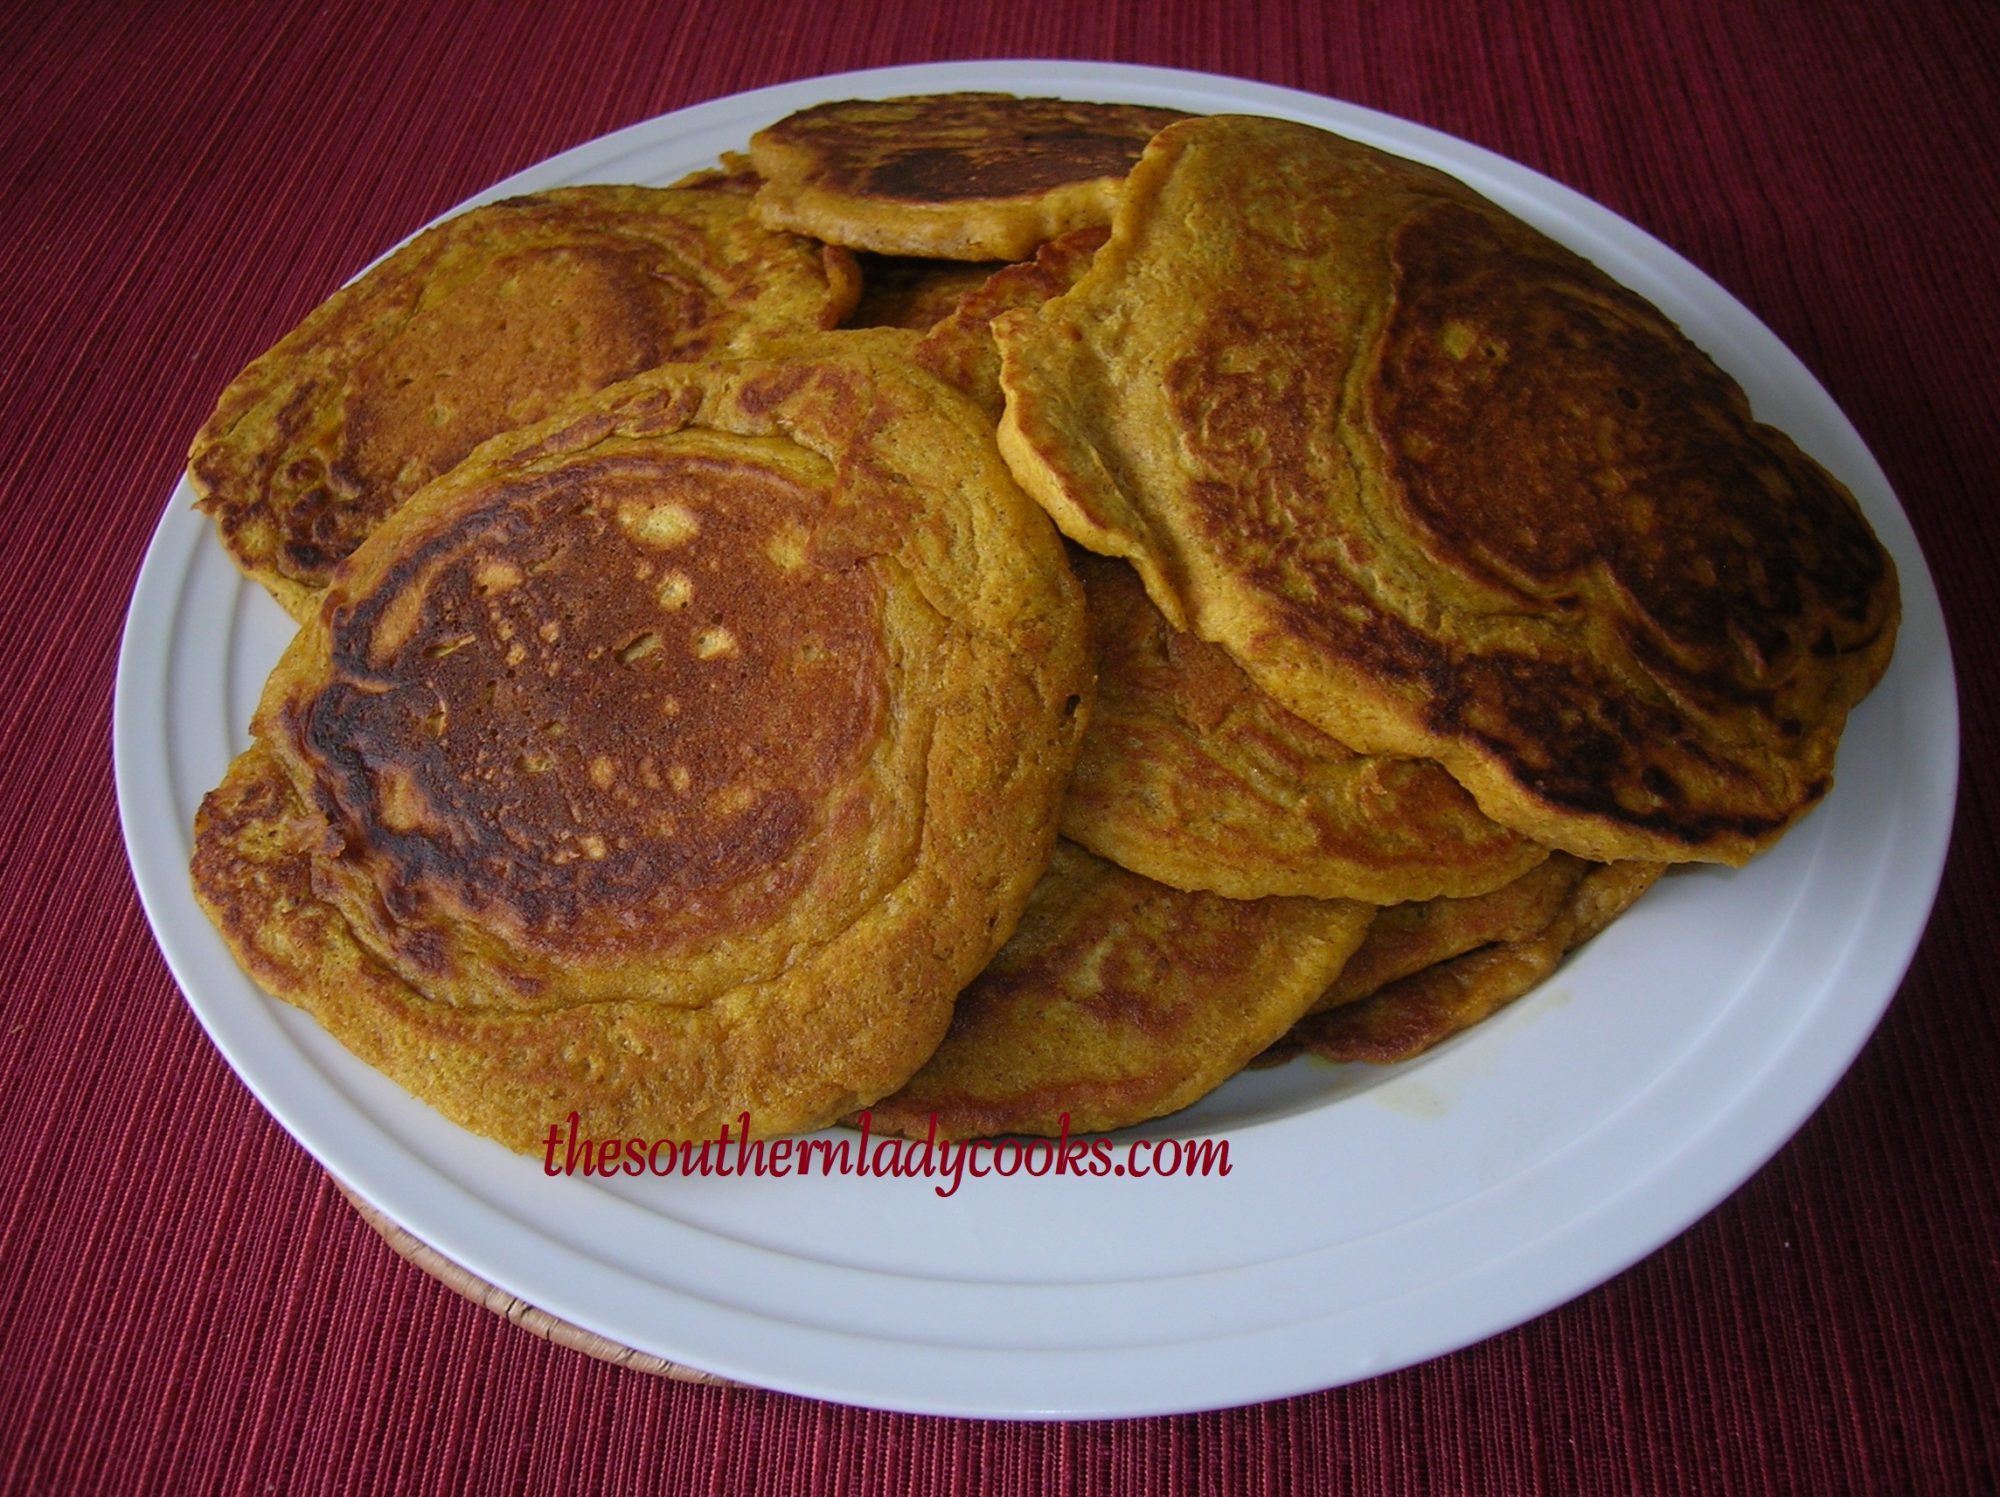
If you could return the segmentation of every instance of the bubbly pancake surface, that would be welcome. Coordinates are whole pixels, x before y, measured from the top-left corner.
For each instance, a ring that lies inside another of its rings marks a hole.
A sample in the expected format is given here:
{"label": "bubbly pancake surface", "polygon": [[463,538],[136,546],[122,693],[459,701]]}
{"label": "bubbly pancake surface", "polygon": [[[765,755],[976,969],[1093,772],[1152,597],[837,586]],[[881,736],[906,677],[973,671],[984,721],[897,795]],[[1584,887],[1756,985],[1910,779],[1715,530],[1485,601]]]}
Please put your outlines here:
{"label": "bubbly pancake surface", "polygon": [[957,992],[1008,934],[1046,858],[1090,689],[1078,592],[1049,525],[1009,481],[977,412],[875,340],[830,334],[764,358],[661,368],[484,449],[400,510],[350,560],[271,678],[245,755],[203,812],[195,868],[197,892],[252,973],[449,1116],[522,1148],[574,1108],[597,1131],[692,1137],[749,1113],[760,1132],[812,1128],[900,1084],[938,1042]]}
{"label": "bubbly pancake surface", "polygon": [[1040,244],[1070,230],[1107,222],[1124,176],[1154,133],[1185,114],[1171,109],[982,93],[829,102],[798,112],[752,137],[752,158],[765,179],[755,210],[771,226],[816,235],[832,243],[883,253],[967,260],[1022,260]]}
{"label": "bubbly pancake surface", "polygon": [[1132,559],[1168,617],[1229,649],[1266,694],[1359,751],[1438,759],[1496,821],[1587,858],[1742,861],[1770,843],[1826,791],[1844,716],[1886,667],[1898,613],[1894,569],[1847,492],[1780,434],[1755,422],[1739,389],[1652,307],[1576,256],[1444,175],[1288,121],[1219,117],[1169,127],[1128,179],[1108,245],[1068,296],[996,321],[1008,406],[1000,441],[1020,479],[1079,544]]}
{"label": "bubbly pancake surface", "polygon": [[960,997],[949,1033],[937,1052],[906,1086],[870,1109],[875,1128],[923,1137],[935,1113],[939,1136],[958,1138],[1010,1133],[1056,1135],[1128,1126],[1190,1105],[1236,1072],[1291,1027],[1361,942],[1375,911],[1356,902],[1279,899],[1244,902],[1168,889],[1061,841],[1013,939]]}
{"label": "bubbly pancake surface", "polygon": [[189,475],[234,560],[300,619],[309,611],[336,564],[402,502],[489,436],[539,420],[565,401],[664,362],[708,357],[761,330],[788,333],[834,326],[860,293],[851,256],[755,223],[741,178],[721,177],[679,190],[615,186],[567,188],[472,209],[424,233],[338,292],[233,382],[192,448]]}
{"label": "bubbly pancake surface", "polygon": [[780,439],[683,432],[626,441],[610,438],[552,472],[506,486],[378,571],[364,565],[326,633],[331,659],[309,685],[310,707],[293,707],[296,753],[352,842],[368,851],[333,865],[331,892],[366,941],[416,967],[461,920],[479,929],[477,950],[462,952],[469,999],[544,1003],[606,996],[588,976],[602,962],[624,986],[628,950],[762,924],[815,872],[811,842],[853,811],[826,805],[836,782],[864,761],[884,729],[883,580],[869,569],[808,565],[831,483],[824,461]]}
{"label": "bubbly pancake surface", "polygon": [[1264,697],[1221,648],[1173,628],[1150,602],[1134,570],[1118,561],[1088,555],[1078,559],[1100,680],[1097,704],[1063,810],[1064,835],[1153,880],[1248,900],[1276,894],[1358,899],[1377,904],[1479,894],[1513,881],[1547,856],[1546,849],[1487,820],[1457,783],[1432,762],[1358,755]]}

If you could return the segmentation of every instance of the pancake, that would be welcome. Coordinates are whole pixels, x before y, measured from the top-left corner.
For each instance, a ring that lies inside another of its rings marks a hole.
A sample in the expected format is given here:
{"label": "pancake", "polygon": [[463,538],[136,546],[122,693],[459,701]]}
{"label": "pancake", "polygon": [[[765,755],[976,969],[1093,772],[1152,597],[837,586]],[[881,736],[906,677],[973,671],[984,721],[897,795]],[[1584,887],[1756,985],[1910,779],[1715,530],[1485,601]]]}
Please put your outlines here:
{"label": "pancake", "polygon": [[1021,481],[1080,545],[1131,559],[1171,621],[1227,648],[1263,692],[1356,751],[1440,761],[1495,822],[1590,860],[1746,862],[1825,795],[1844,718],[1886,668],[1899,618],[1894,568],[1849,494],[1783,435],[1754,421],[1742,391],[1649,303],[1450,177],[1299,124],[1222,116],[1167,128],[1129,177],[1108,244],[1076,289],[1038,310],[997,319],[1007,405],[1000,443]]}
{"label": "pancake", "polygon": [[965,262],[863,254],[857,256],[862,280],[861,298],[842,326],[853,328],[891,327],[925,332],[951,313],[965,295],[981,287],[994,272],[1003,268],[1003,262]]}
{"label": "pancake", "polygon": [[763,182],[746,152],[723,151],[716,166],[699,169],[668,185],[675,190],[693,189],[732,192],[753,196]]}
{"label": "pancake", "polygon": [[1004,399],[1000,384],[1000,359],[990,323],[1005,311],[1036,307],[1070,289],[1088,269],[1095,254],[1109,236],[1106,228],[1094,227],[1072,231],[1038,248],[1033,259],[1001,268],[965,294],[925,332],[913,355],[919,364],[976,401],[997,422],[1003,413]]}
{"label": "pancake", "polygon": [[1481,894],[1517,879],[1547,857],[1546,849],[1485,819],[1466,793],[1433,762],[1358,755],[1264,697],[1221,648],[1174,629],[1150,602],[1135,572],[1123,563],[1085,554],[1075,560],[1085,591],[1099,682],[1097,703],[1064,807],[1062,833],[1123,866],[1177,888],[1213,891],[1238,900],[1281,895],[1358,899],[1377,904]]}
{"label": "pancake", "polygon": [[766,182],[756,200],[756,213],[770,226],[877,253],[961,260],[1023,260],[1040,244],[1072,229],[1107,223],[1123,178],[1152,135],[1184,114],[1168,109],[983,93],[829,102],[796,113],[753,136],[750,155]]}
{"label": "pancake", "polygon": [[253,724],[254,744],[202,808],[193,870],[197,895],[253,978],[312,1014],[354,1051],[462,1125],[528,1150],[573,1109],[597,1136],[708,1137],[747,1110],[759,1134],[811,1130],[900,1086],[942,1038],[955,996],[1008,936],[1046,860],[1091,690],[1079,593],[1052,528],[1006,476],[983,416],[867,337],[829,333],[762,358],[662,367],[576,404],[540,426],[498,438],[413,498],[352,555],[271,676]]}
{"label": "pancake", "polygon": [[1273,1060],[1304,1049],[1328,1061],[1388,1064],[1413,1058],[1453,1035],[1485,1019],[1534,988],[1556,970],[1564,955],[1606,928],[1658,879],[1664,865],[1629,862],[1591,866],[1577,882],[1552,920],[1533,934],[1485,945],[1384,985],[1368,997],[1309,1015],[1291,1032]]}
{"label": "pancake", "polygon": [[1358,1001],[1399,980],[1486,945],[1527,941],[1555,921],[1593,865],[1559,852],[1502,887],[1474,897],[1431,898],[1383,908],[1359,951],[1315,1004],[1316,1011]]}
{"label": "pancake", "polygon": [[567,188],[474,209],[421,234],[333,296],[229,385],[190,454],[190,481],[236,563],[300,620],[310,612],[338,562],[403,501],[490,436],[548,416],[561,402],[667,361],[709,357],[760,331],[794,332],[831,327],[851,308],[860,288],[851,255],[755,223],[743,179],[722,173],[682,190],[608,186]]}
{"label": "pancake", "polygon": [[1169,890],[1061,841],[1014,937],[961,996],[944,1044],[906,1086],[870,1109],[875,1130],[925,1137],[934,1113],[940,1137],[1083,1134],[1135,1124],[1188,1106],[1234,1074],[1293,1025],[1360,943],[1375,911],[1355,902],[1276,899],[1249,903]]}

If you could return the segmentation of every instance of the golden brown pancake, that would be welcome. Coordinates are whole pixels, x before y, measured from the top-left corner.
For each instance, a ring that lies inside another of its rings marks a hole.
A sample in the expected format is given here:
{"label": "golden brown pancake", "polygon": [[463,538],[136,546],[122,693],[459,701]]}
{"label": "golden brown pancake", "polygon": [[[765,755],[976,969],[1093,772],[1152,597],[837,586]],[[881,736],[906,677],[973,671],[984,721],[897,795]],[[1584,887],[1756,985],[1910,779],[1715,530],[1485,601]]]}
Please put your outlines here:
{"label": "golden brown pancake", "polygon": [[1062,841],[1012,940],[961,996],[947,1038],[907,1086],[871,1108],[874,1128],[923,1137],[936,1113],[939,1137],[963,1138],[1008,1133],[1050,1135],[1097,1132],[1133,1124],[1186,1107],[1228,1078],[1290,1028],[1360,943],[1375,910],[1355,902],[1288,899],[1241,902],[1169,890]]}
{"label": "golden brown pancake", "polygon": [[762,181],[747,152],[723,151],[716,166],[699,169],[668,185],[674,190],[691,189],[723,191],[754,195]]}
{"label": "golden brown pancake", "polygon": [[1547,857],[1547,850],[1485,819],[1467,794],[1433,762],[1358,755],[1264,697],[1221,648],[1174,629],[1148,599],[1136,573],[1124,563],[1085,554],[1074,559],[1085,590],[1099,681],[1098,700],[1064,807],[1063,834],[1134,871],[1173,886],[1249,900],[1275,894],[1358,899],[1377,904],[1481,894],[1517,879]]}
{"label": "golden brown pancake", "polygon": [[851,308],[860,288],[850,254],[766,229],[749,217],[744,183],[719,175],[705,185],[680,190],[631,187],[571,187],[478,208],[425,232],[342,289],[234,380],[192,448],[189,477],[235,561],[302,620],[337,564],[398,505],[488,437],[545,417],[564,401],[661,363],[719,354],[745,335],[830,328]]}
{"label": "golden brown pancake", "polygon": [[1107,223],[1123,178],[1152,135],[1184,114],[1167,109],[982,93],[832,102],[802,110],[753,136],[750,154],[765,180],[755,210],[768,225],[879,253],[962,260],[1022,260],[1038,245],[1072,229]]}
{"label": "golden brown pancake", "polygon": [[1659,876],[1665,865],[1630,862],[1589,866],[1564,899],[1555,916],[1536,932],[1483,945],[1382,986],[1368,997],[1310,1014],[1287,1037],[1279,1054],[1305,1049],[1326,1060],[1387,1064],[1409,1059],[1486,1018],[1534,988],[1554,971],[1565,954],[1600,932],[1634,903]]}
{"label": "golden brown pancake", "polygon": [[1741,390],[1652,306],[1570,252],[1445,175],[1296,123],[1231,117],[1187,121],[1162,132],[1128,180],[1109,242],[1077,288],[1039,310],[997,319],[1008,407],[1000,441],[1020,480],[1078,543],[1132,560],[1172,621],[1226,647],[1266,694],[1357,751],[1439,760],[1495,822],[1592,860],[1746,861],[1825,794],[1844,717],[1886,668],[1899,616],[1894,568],[1849,494],[1781,434],[1754,421]]}
{"label": "golden brown pancake", "polygon": [[256,742],[203,807],[194,866],[197,895],[257,981],[312,1013],[354,1051],[463,1125],[526,1149],[573,1109],[598,1136],[692,1137],[749,1114],[760,1133],[813,1129],[901,1085],[942,1038],[954,997],[1008,936],[1046,859],[1091,690],[1079,593],[1047,520],[1013,486],[976,409],[866,336],[830,333],[764,358],[664,367],[577,403],[543,425],[493,441],[397,511],[348,561],[273,673],[252,728]]}
{"label": "golden brown pancake", "polygon": [[976,401],[997,422],[1004,410],[999,353],[991,331],[991,321],[1005,311],[1037,307],[1071,288],[1088,268],[1095,253],[1109,236],[1106,228],[1094,227],[1072,231],[1038,248],[1033,259],[1002,268],[965,294],[924,335],[913,354],[918,363]]}
{"label": "golden brown pancake", "polygon": [[863,254],[857,256],[862,279],[861,298],[843,325],[852,328],[891,327],[925,332],[951,313],[965,295],[983,285],[992,274],[1003,267],[1002,262],[965,262]]}
{"label": "golden brown pancake", "polygon": [[1359,1001],[1395,981],[1488,944],[1525,941],[1542,931],[1557,917],[1593,865],[1558,852],[1508,884],[1484,894],[1465,898],[1432,898],[1384,908],[1370,929],[1368,940],[1314,1006],[1315,1011]]}

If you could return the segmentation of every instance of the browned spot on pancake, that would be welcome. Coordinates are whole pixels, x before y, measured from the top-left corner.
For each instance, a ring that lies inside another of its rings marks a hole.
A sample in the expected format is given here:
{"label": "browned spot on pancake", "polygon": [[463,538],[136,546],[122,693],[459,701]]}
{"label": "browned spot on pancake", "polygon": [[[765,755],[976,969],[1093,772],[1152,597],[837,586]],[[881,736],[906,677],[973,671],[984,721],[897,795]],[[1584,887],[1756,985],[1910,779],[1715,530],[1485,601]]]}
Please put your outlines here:
{"label": "browned spot on pancake", "polygon": [[1023,132],[1018,138],[974,147],[919,147],[895,153],[845,178],[846,184],[867,195],[917,201],[950,201],[1027,193],[1069,181],[1124,174],[1138,157],[1144,142],[1080,129]]}
{"label": "browned spot on pancake", "polygon": [[1738,388],[1708,361],[1692,356],[1677,332],[1652,306],[1545,241],[1511,234],[1464,204],[1435,202],[1410,213],[1390,246],[1396,268],[1394,312],[1383,338],[1373,405],[1386,462],[1437,557],[1534,601],[1574,595],[1601,577],[1613,578],[1660,670],[1683,669],[1720,702],[1762,706],[1811,640],[1793,637],[1814,596],[1840,620],[1876,630],[1886,560],[1847,500],[1819,469],[1761,441]]}
{"label": "browned spot on pancake", "polygon": [[[301,749],[320,767],[329,815],[377,860],[382,896],[395,919],[419,922],[438,900],[473,914],[503,909],[536,941],[559,945],[587,922],[601,944],[604,912],[625,909],[696,932],[724,921],[754,923],[811,873],[796,853],[824,794],[876,729],[880,698],[875,586],[866,574],[777,567],[763,554],[767,517],[816,503],[777,475],[693,457],[676,460],[602,459],[519,484],[406,554],[365,602],[333,620],[331,681],[315,697],[300,733]],[[605,588],[602,578],[632,574],[668,535],[689,592],[670,610],[652,588]],[[673,763],[677,798],[667,834],[659,797],[620,767],[644,753]],[[379,626],[388,614],[414,607],[414,619],[385,652]]]}
{"label": "browned spot on pancake", "polygon": [[766,180],[755,205],[763,222],[874,252],[965,260],[1025,258],[1038,244],[1069,230],[1105,222],[1119,185],[1153,134],[1183,115],[1168,109],[968,93],[826,103],[799,112],[756,134],[751,151]]}
{"label": "browned spot on pancake", "polygon": [[805,366],[786,366],[753,381],[738,397],[738,404],[746,413],[754,417],[764,416],[789,402],[808,386],[824,382],[825,376],[822,370]]}
{"label": "browned spot on pancake", "polygon": [[1029,193],[1059,183],[1126,174],[1154,133],[1185,114],[1168,109],[969,93],[880,101],[837,101],[803,110],[761,134],[762,143],[802,146],[817,154],[816,179],[860,194],[912,200],[955,200]]}

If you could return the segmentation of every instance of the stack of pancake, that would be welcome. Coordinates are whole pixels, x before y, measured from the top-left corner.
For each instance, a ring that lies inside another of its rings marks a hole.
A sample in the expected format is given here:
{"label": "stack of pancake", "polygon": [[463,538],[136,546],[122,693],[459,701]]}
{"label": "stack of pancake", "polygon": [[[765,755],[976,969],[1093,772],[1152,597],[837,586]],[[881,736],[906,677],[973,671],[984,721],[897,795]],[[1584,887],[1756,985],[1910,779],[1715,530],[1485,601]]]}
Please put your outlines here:
{"label": "stack of pancake", "polygon": [[990,94],[827,104],[774,124],[722,168],[671,188],[574,188],[475,210],[422,235],[337,295],[235,381],[195,445],[190,474],[230,553],[301,621],[236,761],[198,819],[195,890],[251,976],[458,1122],[525,1149],[574,1110],[598,1136],[705,1137],[747,1113],[759,1133],[808,1130],[870,1108],[877,1128],[955,1136],[1113,1129],[1179,1109],[1259,1059],[1405,1060],[1523,994],[1677,861],[1745,862],[1825,795],[1843,719],[1885,669],[1898,620],[1894,569],[1846,491],[1750,412],[1740,391],[1650,305],[1449,177],[1295,123]]}

